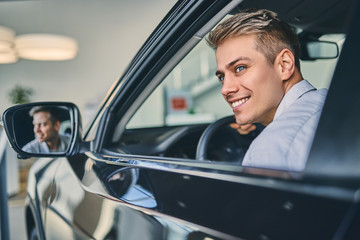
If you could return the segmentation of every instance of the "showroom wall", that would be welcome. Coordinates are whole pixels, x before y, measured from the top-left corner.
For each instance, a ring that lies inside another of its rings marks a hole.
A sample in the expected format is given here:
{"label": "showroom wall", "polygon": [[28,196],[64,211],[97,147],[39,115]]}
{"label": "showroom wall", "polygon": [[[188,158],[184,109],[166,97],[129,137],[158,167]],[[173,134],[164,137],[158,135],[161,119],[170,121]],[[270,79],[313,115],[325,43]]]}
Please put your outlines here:
{"label": "showroom wall", "polygon": [[46,0],[42,1],[0,1],[0,25],[13,29],[17,35],[32,33],[42,33],[61,34],[75,38],[79,46],[79,52],[75,59],[66,61],[50,62],[33,61],[21,59],[17,62],[12,64],[0,64],[0,115],[8,107],[12,105],[8,97],[9,92],[17,85],[34,90],[31,101],[68,101],[76,103],[80,108],[85,124],[106,94],[111,85],[118,79],[138,50],[153,30],[176,1],[162,0],[151,1],[143,0],[122,1],[116,0]]}

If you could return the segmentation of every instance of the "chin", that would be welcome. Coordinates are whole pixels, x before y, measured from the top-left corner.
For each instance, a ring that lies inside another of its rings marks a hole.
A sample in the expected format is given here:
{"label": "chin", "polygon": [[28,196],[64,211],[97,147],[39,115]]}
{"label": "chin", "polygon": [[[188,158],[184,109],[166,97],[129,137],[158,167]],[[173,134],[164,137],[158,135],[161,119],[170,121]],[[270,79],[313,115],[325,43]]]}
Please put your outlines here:
{"label": "chin", "polygon": [[250,124],[254,123],[254,120],[251,118],[245,117],[244,114],[242,114],[238,113],[240,114],[235,114],[236,123],[240,125]]}
{"label": "chin", "polygon": [[236,121],[237,124],[242,125],[250,123],[248,122],[250,121],[246,121],[246,119],[241,119],[237,117],[235,117]]}

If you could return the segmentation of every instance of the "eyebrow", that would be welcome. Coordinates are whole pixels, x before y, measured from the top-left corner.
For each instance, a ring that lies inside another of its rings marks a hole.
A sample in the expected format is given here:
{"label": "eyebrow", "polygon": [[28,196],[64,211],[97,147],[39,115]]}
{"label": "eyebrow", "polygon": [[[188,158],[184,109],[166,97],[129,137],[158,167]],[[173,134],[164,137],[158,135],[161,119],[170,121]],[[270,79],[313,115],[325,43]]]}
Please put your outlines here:
{"label": "eyebrow", "polygon": [[41,124],[49,122],[47,120],[45,121],[41,121],[37,122],[33,121],[33,124]]}
{"label": "eyebrow", "polygon": [[[241,60],[250,61],[250,58],[241,56],[241,57],[238,58],[232,61],[225,66],[226,69],[228,69],[234,65],[239,61]],[[222,74],[222,72],[218,70],[215,73],[216,76],[220,74]]]}

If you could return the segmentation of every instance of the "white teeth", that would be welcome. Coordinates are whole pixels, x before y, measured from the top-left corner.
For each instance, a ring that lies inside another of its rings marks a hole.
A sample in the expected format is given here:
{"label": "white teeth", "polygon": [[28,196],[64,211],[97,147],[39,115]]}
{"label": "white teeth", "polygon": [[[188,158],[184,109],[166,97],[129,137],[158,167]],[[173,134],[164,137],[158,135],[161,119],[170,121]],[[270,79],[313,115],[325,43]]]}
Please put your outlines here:
{"label": "white teeth", "polygon": [[231,104],[233,108],[234,108],[242,104],[243,104],[249,100],[249,98],[244,98],[238,101],[234,102]]}

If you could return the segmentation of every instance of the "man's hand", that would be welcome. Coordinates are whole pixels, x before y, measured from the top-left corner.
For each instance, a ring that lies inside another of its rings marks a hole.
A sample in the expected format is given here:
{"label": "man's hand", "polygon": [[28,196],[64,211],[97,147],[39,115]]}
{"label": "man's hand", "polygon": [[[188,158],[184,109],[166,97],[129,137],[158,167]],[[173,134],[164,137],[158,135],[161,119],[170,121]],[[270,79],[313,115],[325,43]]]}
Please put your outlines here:
{"label": "man's hand", "polygon": [[246,135],[255,130],[256,128],[257,127],[253,124],[248,124],[240,125],[236,123],[231,123],[230,126],[234,129],[235,129],[242,135]]}

